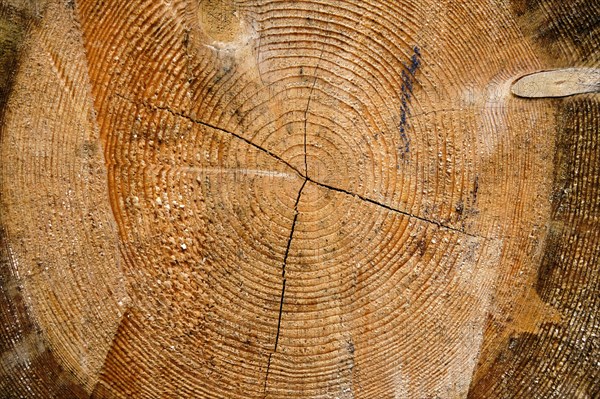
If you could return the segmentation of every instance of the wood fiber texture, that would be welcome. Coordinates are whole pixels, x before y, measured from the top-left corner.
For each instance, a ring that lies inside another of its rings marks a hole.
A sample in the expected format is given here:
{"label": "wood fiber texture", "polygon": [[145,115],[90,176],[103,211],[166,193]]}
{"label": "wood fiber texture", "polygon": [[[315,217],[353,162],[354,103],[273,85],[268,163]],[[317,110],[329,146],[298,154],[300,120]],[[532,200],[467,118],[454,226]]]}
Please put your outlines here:
{"label": "wood fiber texture", "polygon": [[447,1],[443,0],[397,1],[316,0],[306,1],[122,0],[0,0],[0,398],[472,398],[596,398],[600,396],[600,205],[599,94],[594,92],[562,98],[520,98],[510,92],[514,81],[527,74],[558,68],[600,68],[600,4],[590,0]]}

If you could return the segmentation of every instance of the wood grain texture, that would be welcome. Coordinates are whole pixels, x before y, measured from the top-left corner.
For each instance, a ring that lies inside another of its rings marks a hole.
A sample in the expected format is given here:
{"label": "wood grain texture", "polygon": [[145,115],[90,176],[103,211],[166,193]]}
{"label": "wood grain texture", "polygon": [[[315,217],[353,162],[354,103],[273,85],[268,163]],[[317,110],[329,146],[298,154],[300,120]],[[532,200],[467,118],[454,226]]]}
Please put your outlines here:
{"label": "wood grain texture", "polygon": [[521,77],[513,84],[511,89],[512,93],[520,97],[529,98],[560,97],[565,97],[579,94],[594,93],[600,92],[600,69],[592,68],[566,68],[547,71],[542,71]]}
{"label": "wood grain texture", "polygon": [[31,12],[16,0],[4,1],[2,18],[15,40],[1,43],[19,57],[2,58],[3,69],[15,72],[2,87],[1,163],[2,283],[1,317],[7,322],[1,336],[0,397],[172,398],[595,398],[600,392],[598,261],[598,101],[596,93],[559,100],[517,98],[510,89],[517,78],[545,69],[599,66],[597,24],[600,6],[580,0],[575,8],[556,1],[470,2],[440,1],[257,1],[169,0],[41,2]]}
{"label": "wood grain texture", "polygon": [[118,236],[108,201],[108,184],[93,110],[81,33],[71,11],[62,5],[50,3],[42,6],[32,5],[32,9],[12,8],[25,24],[28,34],[20,46],[21,55],[18,72],[11,81],[11,91],[3,115],[1,146],[2,169],[0,176],[2,214],[3,264],[2,275],[4,328],[0,391],[6,397],[88,397],[94,387],[122,315],[127,296],[121,271]]}
{"label": "wood grain texture", "polygon": [[[485,397],[491,393],[492,397],[577,398],[595,398],[599,395],[600,353],[598,315],[600,311],[598,302],[599,294],[597,271],[598,239],[600,228],[593,206],[598,200],[595,183],[597,171],[593,149],[598,147],[598,94],[555,100],[543,100],[552,107],[555,118],[555,144],[551,216],[547,226],[548,232],[541,262],[537,270],[536,291],[544,302],[558,309],[563,317],[560,324],[546,323],[537,334],[525,333],[515,335],[503,342],[493,339],[496,321],[490,320],[487,328],[490,345],[497,348],[496,355],[482,359],[472,383],[469,396],[473,398]],[[596,2],[583,1],[565,2],[542,0],[512,1],[512,6],[521,29],[532,44],[536,54],[548,68],[588,67],[597,68],[600,63],[598,14],[600,7]],[[586,225],[583,231],[576,226]]]}

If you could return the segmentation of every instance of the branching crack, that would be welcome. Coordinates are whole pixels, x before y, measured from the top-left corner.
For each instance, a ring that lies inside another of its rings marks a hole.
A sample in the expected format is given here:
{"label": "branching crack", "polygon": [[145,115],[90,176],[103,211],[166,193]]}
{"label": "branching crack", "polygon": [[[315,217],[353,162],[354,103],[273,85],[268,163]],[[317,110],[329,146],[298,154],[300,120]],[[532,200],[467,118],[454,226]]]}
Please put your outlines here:
{"label": "branching crack", "polygon": [[[168,112],[173,115],[186,119],[193,123],[201,125],[224,133],[243,141],[249,145],[268,155],[287,166],[305,180],[298,197],[298,201],[306,183],[310,182],[320,187],[346,194],[396,213],[431,224],[438,226],[440,228],[463,234],[472,237],[485,239],[486,237],[470,233],[452,226],[398,209],[392,207],[359,194],[314,180],[286,161],[278,155],[240,135],[225,129],[194,118],[182,112],[173,110],[170,107],[154,105],[143,102],[141,104],[149,108],[161,110]],[[122,95],[117,93],[116,96],[135,104],[134,101]],[[286,261],[288,254],[286,250]],[[306,151],[305,153],[305,163],[306,161]],[[293,219],[295,224],[296,218]]]}
{"label": "branching crack", "polygon": [[306,108],[304,112],[304,155],[305,177],[308,178],[309,174],[308,170],[307,151],[307,129],[308,113],[310,106],[317,79],[317,74],[324,52],[324,47],[323,47],[319,58],[317,62],[313,76],[313,82],[309,94],[307,103]]}
{"label": "branching crack", "polygon": [[298,207],[304,188],[309,180],[305,179],[298,193],[294,207],[294,217],[293,219],[289,237],[287,243],[286,249],[282,266],[282,288],[280,300],[277,329],[273,350],[270,354],[268,360],[264,385],[264,393],[266,397],[266,393],[272,357],[277,352],[283,311],[283,307],[285,295],[286,281],[286,267],[289,254],[298,217]]}

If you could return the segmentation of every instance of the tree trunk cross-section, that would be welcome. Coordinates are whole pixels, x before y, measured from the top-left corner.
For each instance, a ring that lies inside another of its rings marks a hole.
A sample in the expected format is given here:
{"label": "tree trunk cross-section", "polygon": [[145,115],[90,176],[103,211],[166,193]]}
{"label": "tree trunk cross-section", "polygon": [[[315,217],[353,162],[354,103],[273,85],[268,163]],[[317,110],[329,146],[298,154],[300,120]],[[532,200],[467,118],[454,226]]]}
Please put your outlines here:
{"label": "tree trunk cross-section", "polygon": [[596,398],[600,396],[600,156],[599,133],[600,4],[592,0],[420,1],[49,0],[0,0],[0,318],[0,398]]}

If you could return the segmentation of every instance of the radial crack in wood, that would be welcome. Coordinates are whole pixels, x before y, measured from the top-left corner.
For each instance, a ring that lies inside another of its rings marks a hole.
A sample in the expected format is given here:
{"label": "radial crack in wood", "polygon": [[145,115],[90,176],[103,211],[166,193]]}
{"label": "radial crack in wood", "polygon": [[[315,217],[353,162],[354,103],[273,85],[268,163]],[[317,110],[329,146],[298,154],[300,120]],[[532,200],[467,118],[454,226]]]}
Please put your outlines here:
{"label": "radial crack in wood", "polygon": [[[145,103],[144,105],[157,110],[164,110],[175,116],[184,118],[194,123],[220,131],[243,141],[249,145],[263,152],[289,167],[301,177],[324,188],[340,192],[360,198],[360,199],[382,207],[393,212],[395,212],[427,222],[438,226],[438,227],[455,231],[474,237],[485,238],[444,224],[438,221],[432,220],[400,210],[390,206],[340,188],[334,187],[320,182],[310,178],[308,174],[304,174],[286,161],[266,148],[256,144],[250,140],[245,138],[241,135],[199,120],[193,118],[180,112],[175,111],[166,106],[153,106]],[[270,176],[277,176],[277,172],[269,172],[265,171],[260,173]],[[117,95],[121,98],[132,101],[121,95]],[[188,170],[194,170],[194,167],[188,167]],[[311,95],[309,94],[309,104]]]}
{"label": "radial crack in wood", "polygon": [[298,216],[298,205],[301,199],[302,193],[308,181],[306,178],[299,191],[294,207],[294,216],[286,249],[282,266],[282,288],[277,325],[277,329],[273,351],[269,355],[266,371],[265,380],[265,397],[267,393],[269,372],[273,355],[277,353],[283,313],[283,309],[285,297],[285,293],[286,281],[285,270],[292,242]]}
{"label": "radial crack in wood", "polygon": [[[511,0],[506,2],[402,1],[223,1],[219,0],[37,1],[0,0],[0,257],[0,318],[0,397],[65,398],[448,398],[597,397],[600,393],[600,352],[597,345],[598,267],[598,99],[591,91],[600,61],[597,23],[600,5],[593,1]],[[543,85],[536,94],[578,94],[567,98],[537,101],[518,96],[527,78]]]}

